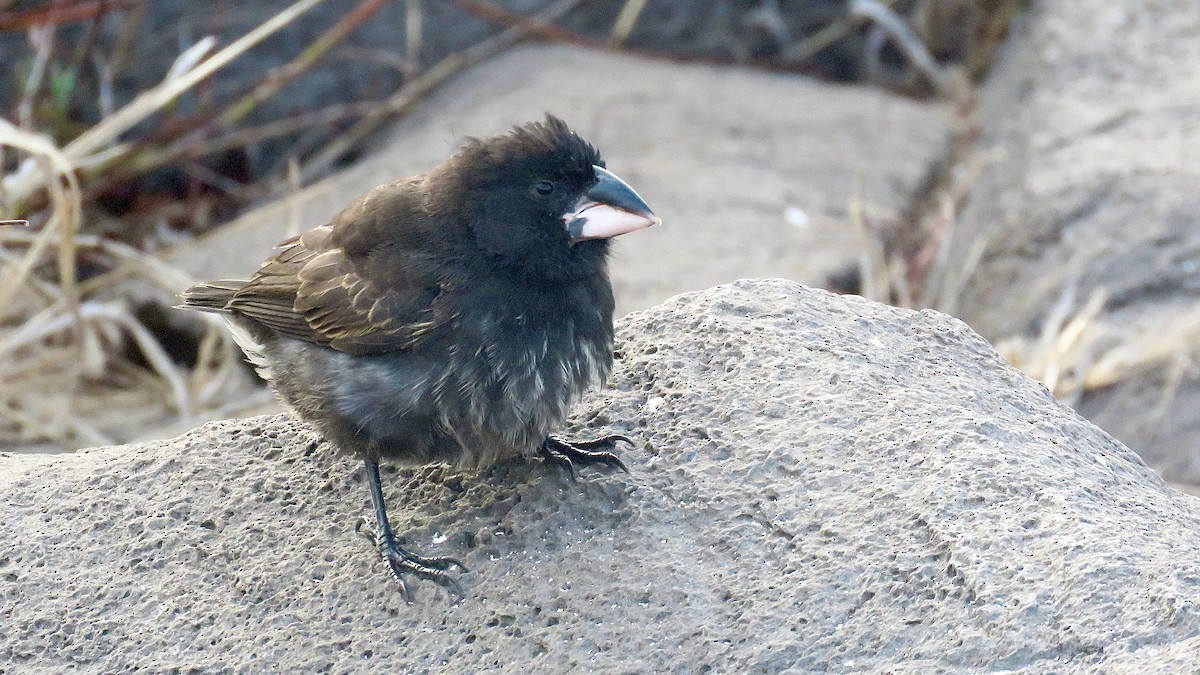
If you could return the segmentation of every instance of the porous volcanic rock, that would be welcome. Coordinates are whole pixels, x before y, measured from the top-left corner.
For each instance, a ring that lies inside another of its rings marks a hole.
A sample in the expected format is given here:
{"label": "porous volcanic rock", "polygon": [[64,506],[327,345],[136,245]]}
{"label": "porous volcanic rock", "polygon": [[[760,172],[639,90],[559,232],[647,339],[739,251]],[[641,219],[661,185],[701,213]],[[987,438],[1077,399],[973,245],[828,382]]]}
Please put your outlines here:
{"label": "porous volcanic rock", "polygon": [[1200,518],[1196,499],[1171,489],[1130,450],[1064,406],[1004,361],[964,323],[932,311],[917,313],[777,281],[743,281],[674,299],[621,321],[618,366],[608,388],[585,399],[567,432],[573,436],[622,431],[639,442],[624,454],[630,474],[585,470],[577,483],[537,460],[515,462],[477,473],[428,468],[384,475],[395,524],[417,550],[460,557],[472,571],[461,575],[466,597],[456,603],[429,582],[416,582],[417,603],[407,606],[370,546],[352,528],[369,503],[357,461],[332,454],[316,435],[287,414],[208,424],[175,440],[89,450],[68,456],[15,455],[0,458],[0,671],[10,673],[146,669],[154,671],[513,672],[966,672],[1188,672],[1200,667]]}

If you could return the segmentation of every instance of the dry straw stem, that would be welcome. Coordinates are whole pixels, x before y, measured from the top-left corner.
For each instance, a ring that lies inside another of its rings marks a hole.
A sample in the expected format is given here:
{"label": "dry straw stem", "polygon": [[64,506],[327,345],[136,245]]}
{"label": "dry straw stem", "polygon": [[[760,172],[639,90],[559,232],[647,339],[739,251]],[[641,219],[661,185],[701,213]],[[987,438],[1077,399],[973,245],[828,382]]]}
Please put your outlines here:
{"label": "dry straw stem", "polygon": [[[140,423],[161,422],[169,413],[189,418],[199,409],[237,400],[242,377],[235,347],[216,323],[210,323],[204,360],[190,375],[177,367],[157,339],[111,291],[116,282],[132,278],[148,282],[172,294],[192,281],[138,250],[111,241],[80,235],[82,200],[77,174],[82,170],[100,168],[128,150],[118,142],[121,135],[322,0],[302,0],[207,59],[216,41],[207,37],[178,57],[164,80],[60,149],[45,136],[21,129],[0,118],[0,144],[26,154],[16,171],[0,180],[4,211],[21,210],[42,190],[49,196],[48,213],[39,215],[40,228],[0,227],[0,259],[5,262],[0,278],[0,444],[52,440],[68,446],[112,442],[109,430],[136,428]],[[80,247],[113,260],[114,269],[77,284],[75,264]],[[53,285],[37,277],[52,247],[56,255]],[[129,352],[135,351],[148,368],[130,361]]]}
{"label": "dry straw stem", "polygon": [[1081,309],[1072,312],[1078,281],[1066,285],[1058,301],[1046,317],[1042,333],[1035,339],[1018,336],[999,341],[997,348],[1004,357],[1027,374],[1044,383],[1055,396],[1069,403],[1075,403],[1083,393],[1110,386],[1159,369],[1166,369],[1167,378],[1160,410],[1167,407],[1186,373],[1200,356],[1200,306],[1181,312],[1165,312],[1134,327],[1103,317],[1107,294],[1103,289],[1095,290]]}
{"label": "dry straw stem", "polygon": [[[895,284],[895,271],[902,266],[889,264],[887,248],[878,230],[869,222],[862,197],[863,191],[863,181],[859,176],[848,205],[849,217],[859,244],[859,272],[860,294],[865,298],[884,303],[890,303],[898,288]],[[901,300],[900,306],[910,306]],[[902,299],[905,294],[899,293]]]}
{"label": "dry straw stem", "polygon": [[305,72],[378,11],[384,5],[384,0],[362,0],[357,7],[345,15],[290,62],[272,71],[248,93],[229,105],[216,116],[219,127],[231,129],[216,139],[207,139],[205,133],[188,133],[156,147],[142,147],[128,157],[122,167],[137,173],[145,173],[183,158],[210,156],[232,148],[240,148],[272,138],[340,121],[347,118],[364,116],[378,108],[377,102],[338,104],[248,128],[233,128],[291,81]]}
{"label": "dry straw stem", "polygon": [[231,127],[274,95],[286,84],[302,74],[378,11],[385,4],[385,0],[362,0],[357,7],[343,16],[337,23],[304,49],[297,57],[287,64],[272,71],[254,90],[226,109],[219,117],[224,126]]}
{"label": "dry straw stem", "polygon": [[[46,137],[19,129],[0,117],[0,146],[9,146],[25,152],[30,156],[19,166],[18,173],[38,182],[37,186],[45,189],[50,195],[51,213],[29,250],[19,263],[7,267],[0,276],[0,320],[6,319],[9,304],[23,286],[54,237],[58,235],[58,274],[62,290],[62,299],[70,310],[75,304],[74,281],[74,237],[79,228],[82,209],[80,190],[71,161]],[[10,183],[10,175],[0,182],[0,196],[12,199],[13,188]],[[6,228],[0,231],[0,236],[7,237],[17,230]]]}
{"label": "dry straw stem", "polygon": [[[973,276],[987,248],[988,238],[980,237],[971,241],[964,256],[952,264],[951,249],[961,208],[967,197],[986,167],[1001,161],[1006,155],[1004,148],[997,147],[983,152],[967,151],[962,159],[953,161],[944,182],[927,211],[920,216],[925,222],[918,224],[923,230],[935,233],[930,243],[935,247],[929,259],[929,264],[924,273],[919,304],[924,307],[931,307],[950,314],[955,314],[957,301],[969,279]],[[961,138],[957,142],[969,143],[969,139]],[[964,135],[968,136],[973,132],[965,130]]]}
{"label": "dry straw stem", "polygon": [[[925,244],[915,253],[889,249],[878,229],[870,227],[861,198],[862,186],[857,187],[848,205],[848,211],[860,243],[860,282],[863,297],[908,308],[930,307],[954,315],[956,300],[979,264],[987,244],[987,238],[976,239],[969,245],[965,256],[957,259],[950,254],[958,213],[972,186],[976,183],[984,168],[1005,156],[999,149],[986,152],[952,151],[948,158],[949,168],[936,182],[930,196],[915,205],[913,214],[897,226],[920,232]],[[962,138],[951,145],[970,146]]]}
{"label": "dry straw stem", "polygon": [[[75,169],[94,170],[103,166],[127,152],[127,148],[117,144],[119,137],[131,128],[168,105],[181,95],[323,0],[301,0],[207,59],[202,58],[215,46],[215,38],[206,37],[180,55],[160,84],[142,93],[131,102],[80,135],[61,150],[61,156]],[[37,171],[23,167],[14,175],[5,178],[6,197],[10,204],[22,204],[45,183]]]}
{"label": "dry straw stem", "polygon": [[912,67],[927,79],[942,96],[952,96],[963,90],[964,86],[954,74],[939,64],[921,38],[905,19],[892,9],[897,0],[852,0],[847,4],[845,17],[826,26],[812,35],[784,49],[780,59],[782,63],[795,65],[807,62],[817,54],[845,37],[865,23],[872,23],[868,44],[872,46],[866,54],[869,72],[879,72],[879,51],[887,40],[898,47]]}
{"label": "dry straw stem", "polygon": [[[536,34],[577,6],[582,0],[557,0],[528,18],[521,17],[519,23],[464,50],[448,55],[420,75],[408,82],[386,101],[371,112],[305,164],[301,173],[304,180],[310,180],[323,173],[361,141],[389,119],[406,111],[443,81],[467,67],[503,51],[527,35]],[[453,0],[458,4],[479,7],[488,5],[478,1]]]}
{"label": "dry straw stem", "polygon": [[[807,38],[788,47],[781,55],[781,61],[786,64],[799,64],[807,61],[821,51],[827,48],[848,35],[871,17],[866,12],[847,12],[846,16],[840,20],[829,24]],[[881,0],[878,4],[890,12],[891,5],[895,4],[896,0]]]}
{"label": "dry straw stem", "polygon": [[610,40],[615,44],[621,44],[629,37],[646,4],[646,0],[627,0],[615,21],[611,33]]}

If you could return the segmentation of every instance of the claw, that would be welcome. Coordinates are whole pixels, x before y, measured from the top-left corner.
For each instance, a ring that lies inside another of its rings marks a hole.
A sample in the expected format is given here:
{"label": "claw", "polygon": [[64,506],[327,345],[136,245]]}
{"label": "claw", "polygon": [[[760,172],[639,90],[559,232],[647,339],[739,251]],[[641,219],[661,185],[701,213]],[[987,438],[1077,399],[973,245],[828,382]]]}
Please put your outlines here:
{"label": "claw", "polygon": [[602,464],[630,473],[623,461],[612,451],[620,441],[633,446],[635,441],[623,435],[611,435],[591,440],[574,442],[568,442],[552,437],[547,437],[540,449],[542,455],[548,460],[568,470],[572,481],[576,480],[575,463],[582,465]]}
{"label": "claw", "polygon": [[430,580],[447,589],[461,600],[464,594],[457,580],[446,571],[454,566],[465,572],[469,571],[464,564],[454,558],[446,556],[421,556],[406,550],[398,545],[391,534],[383,531],[363,530],[369,523],[368,516],[364,515],[356,522],[355,531],[366,537],[378,550],[380,555],[387,564],[392,575],[398,582],[406,603],[412,604],[413,598],[410,590],[402,575],[407,572],[424,579]]}
{"label": "claw", "polygon": [[615,455],[609,459],[607,463],[612,466],[629,475],[630,471],[623,461],[619,457]]}
{"label": "claw", "polygon": [[635,441],[627,436],[619,434],[614,434],[595,439],[584,441],[575,441],[570,443],[573,447],[589,450],[599,447],[611,450],[616,447],[616,443],[621,442],[628,444],[631,448],[636,445]]}
{"label": "claw", "polygon": [[577,475],[574,463],[569,456],[555,448],[550,447],[548,442],[542,445],[540,449],[542,456],[548,461],[567,471],[572,482],[576,482]]}

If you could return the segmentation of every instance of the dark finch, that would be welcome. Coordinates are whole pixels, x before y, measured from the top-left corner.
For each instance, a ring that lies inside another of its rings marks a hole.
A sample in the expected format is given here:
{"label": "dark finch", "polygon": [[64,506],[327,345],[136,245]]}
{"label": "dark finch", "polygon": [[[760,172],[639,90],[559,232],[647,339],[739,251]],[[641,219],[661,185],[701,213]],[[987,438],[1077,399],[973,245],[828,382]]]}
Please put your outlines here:
{"label": "dark finch", "polygon": [[455,155],[428,173],[377,187],[329,222],[283,244],[248,281],[216,281],[192,287],[182,294],[185,308],[225,313],[244,352],[290,405],[339,449],[363,457],[378,524],[372,538],[409,599],[402,573],[409,572],[460,592],[448,568],[463,565],[448,557],[423,557],[398,546],[387,518],[379,476],[380,459],[407,465],[441,463],[459,467],[481,467],[513,457],[539,455],[574,472],[573,465],[599,463],[625,469],[613,451],[621,435],[574,443],[550,436],[585,390],[604,381],[612,367],[614,301],[606,267],[609,238],[661,222],[630,187],[606,170],[597,150],[549,114],[544,122],[527,124],[501,136],[468,140]]}

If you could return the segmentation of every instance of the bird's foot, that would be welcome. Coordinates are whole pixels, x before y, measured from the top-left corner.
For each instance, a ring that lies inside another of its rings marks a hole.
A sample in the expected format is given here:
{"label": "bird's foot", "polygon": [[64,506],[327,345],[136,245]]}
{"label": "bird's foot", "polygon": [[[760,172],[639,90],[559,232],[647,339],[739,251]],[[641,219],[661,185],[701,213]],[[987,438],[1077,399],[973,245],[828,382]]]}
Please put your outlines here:
{"label": "bird's foot", "polygon": [[430,580],[447,589],[459,598],[463,597],[463,591],[457,580],[448,573],[449,568],[457,567],[464,572],[469,571],[462,563],[451,557],[438,556],[426,557],[408,551],[397,544],[391,530],[374,530],[370,528],[368,518],[364,514],[356,525],[355,530],[365,536],[378,550],[382,558],[388,565],[392,575],[399,583],[406,602],[411,604],[413,600],[410,590],[403,577],[403,573],[411,573],[421,578]]}
{"label": "bird's foot", "polygon": [[614,451],[618,443],[623,442],[633,446],[633,440],[623,435],[610,435],[591,440],[568,442],[551,436],[547,437],[540,448],[541,455],[547,460],[567,470],[572,480],[576,480],[575,465],[585,466],[599,464],[617,468],[627,473],[630,471]]}

